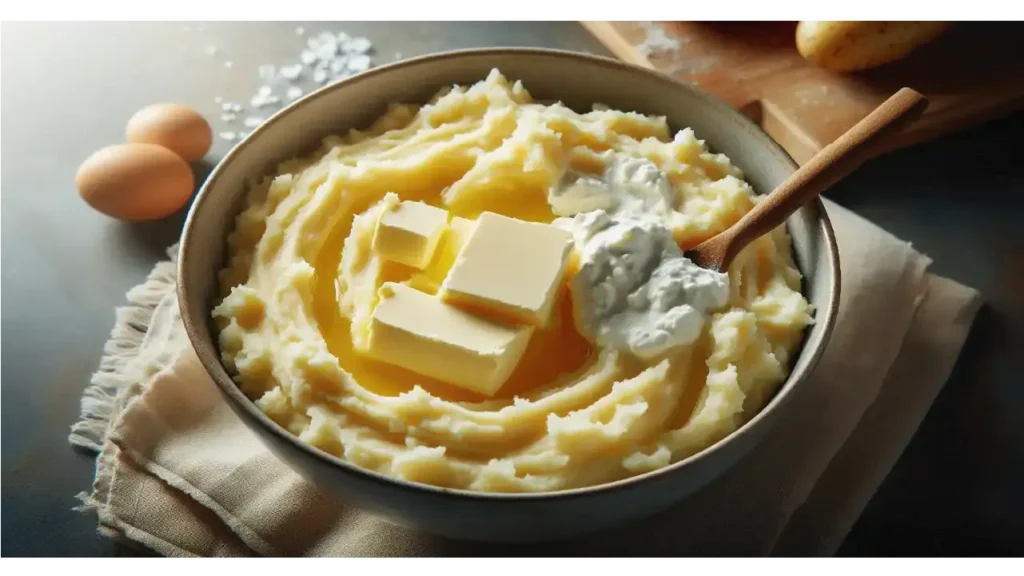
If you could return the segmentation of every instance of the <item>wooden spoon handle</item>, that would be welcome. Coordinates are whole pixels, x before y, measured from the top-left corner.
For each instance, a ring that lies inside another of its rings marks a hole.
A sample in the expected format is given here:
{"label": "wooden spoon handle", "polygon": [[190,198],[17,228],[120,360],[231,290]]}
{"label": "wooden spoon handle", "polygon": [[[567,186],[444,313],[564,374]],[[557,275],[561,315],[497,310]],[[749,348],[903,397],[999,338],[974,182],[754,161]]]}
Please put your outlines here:
{"label": "wooden spoon handle", "polygon": [[703,267],[725,271],[736,255],[750,242],[783,224],[790,215],[855,170],[874,155],[884,140],[916,120],[927,106],[927,100],[919,93],[909,88],[902,88],[854,126],[815,155],[729,229],[694,248],[692,259]]}

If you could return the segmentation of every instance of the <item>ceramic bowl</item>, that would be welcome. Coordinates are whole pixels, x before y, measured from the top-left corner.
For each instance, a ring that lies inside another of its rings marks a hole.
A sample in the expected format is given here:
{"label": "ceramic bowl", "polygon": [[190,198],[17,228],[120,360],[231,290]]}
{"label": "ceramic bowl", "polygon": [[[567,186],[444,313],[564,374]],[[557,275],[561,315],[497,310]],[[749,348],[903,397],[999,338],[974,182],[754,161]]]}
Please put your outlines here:
{"label": "ceramic bowl", "polygon": [[324,136],[366,126],[384,113],[391,102],[425,102],[443,86],[477,83],[495,67],[511,79],[521,80],[535,98],[560,101],[581,112],[597,102],[617,109],[666,116],[673,131],[689,126],[715,151],[727,154],[759,193],[770,191],[797,168],[791,157],[753,122],[726,104],[692,86],[648,70],[602,57],[544,49],[482,49],[440,53],[393,63],[325,87],[288,106],[251,133],[224,158],[209,177],[190,210],[180,246],[178,295],[184,325],[200,360],[234,411],[285,463],[323,489],[336,492],[347,503],[382,516],[395,523],[449,537],[496,541],[530,541],[571,537],[657,512],[689,496],[744,457],[788,411],[822,353],[835,320],[839,294],[838,254],[830,223],[820,201],[803,208],[788,220],[797,264],[804,276],[804,292],[816,310],[816,319],[793,363],[789,377],[765,408],[734,433],[706,450],[662,469],[605,485],[541,494],[492,494],[444,489],[395,479],[361,469],[304,443],[264,415],[236,386],[220,361],[211,310],[218,292],[217,274],[226,262],[226,242],[251,181],[274,170],[279,161],[314,151]]}

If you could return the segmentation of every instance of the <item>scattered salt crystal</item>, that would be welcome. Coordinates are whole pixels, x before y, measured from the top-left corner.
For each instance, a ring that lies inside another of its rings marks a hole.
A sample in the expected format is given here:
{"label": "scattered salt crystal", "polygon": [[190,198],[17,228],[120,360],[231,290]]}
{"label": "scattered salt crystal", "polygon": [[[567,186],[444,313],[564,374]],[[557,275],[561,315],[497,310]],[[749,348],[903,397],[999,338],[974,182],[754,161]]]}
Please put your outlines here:
{"label": "scattered salt crystal", "polygon": [[396,59],[397,60],[402,58],[403,57],[401,52],[397,52],[397,50],[394,54],[394,59]]}
{"label": "scattered salt crystal", "polygon": [[296,64],[291,66],[284,66],[279,69],[279,73],[282,78],[289,80],[293,80],[298,79],[302,72],[302,64]]}
{"label": "scattered salt crystal", "polygon": [[223,102],[223,98],[221,96],[217,96],[213,99],[216,104],[220,104]]}
{"label": "scattered salt crystal", "polygon": [[344,57],[338,58],[330,62],[329,68],[335,75],[345,70],[348,63],[348,59]]}
{"label": "scattered salt crystal", "polygon": [[241,131],[243,132],[239,132],[238,135],[239,140],[245,139],[245,138],[249,136],[250,132]]}
{"label": "scattered salt crystal", "polygon": [[[263,123],[265,114],[260,114],[259,109],[280,106],[282,102],[292,102],[302,97],[309,88],[302,85],[307,77],[317,86],[363,72],[373,67],[372,57],[373,46],[369,39],[364,37],[353,37],[344,32],[329,32],[309,33],[301,26],[296,26],[295,35],[306,38],[296,60],[280,66],[265,64],[258,67],[260,85],[246,106],[217,97],[215,101],[222,109],[221,120],[225,122],[241,121],[247,129],[255,128]],[[241,131],[229,131],[218,134],[222,139],[233,140],[244,138],[248,133]],[[207,49],[212,55],[224,51],[217,47]],[[233,63],[227,60],[223,65],[227,68],[233,67]],[[395,59],[401,58],[401,53],[395,52]],[[251,115],[246,116],[244,110],[248,111]]]}
{"label": "scattered salt crystal", "polygon": [[281,99],[276,96],[258,94],[252,97],[250,104],[256,108],[262,108],[279,104]]}
{"label": "scattered salt crystal", "polygon": [[372,47],[370,40],[364,37],[354,37],[344,44],[346,52],[352,52],[362,54],[367,53]]}
{"label": "scattered salt crystal", "polygon": [[370,68],[370,57],[364,54],[357,54],[349,57],[347,65],[348,70],[357,73],[364,72]]}
{"label": "scattered salt crystal", "polygon": [[206,53],[211,56],[216,56],[219,52],[219,48],[216,46],[210,46],[206,48]]}
{"label": "scattered salt crystal", "polygon": [[315,49],[316,56],[321,60],[329,60],[335,57],[338,51],[338,46],[332,37],[330,41],[319,44]]}

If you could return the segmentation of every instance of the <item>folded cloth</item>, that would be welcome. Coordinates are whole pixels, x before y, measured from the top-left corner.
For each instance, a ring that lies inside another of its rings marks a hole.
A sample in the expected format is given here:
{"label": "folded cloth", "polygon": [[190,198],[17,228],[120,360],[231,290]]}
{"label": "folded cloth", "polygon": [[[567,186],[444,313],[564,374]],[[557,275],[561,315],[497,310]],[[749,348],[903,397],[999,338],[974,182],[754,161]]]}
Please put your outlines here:
{"label": "folded cloth", "polygon": [[845,209],[827,201],[839,247],[842,272],[841,301],[833,335],[811,379],[793,399],[787,415],[746,458],[697,493],[657,516],[573,541],[509,546],[452,541],[399,528],[354,508],[308,482],[274,457],[231,411],[204,370],[186,338],[178,312],[173,261],[158,264],[146,282],[128,293],[129,306],[121,309],[99,369],[83,399],[82,419],[72,427],[71,443],[99,452],[92,493],[80,495],[84,509],[97,512],[101,532],[171,556],[279,555],[342,556],[447,555],[829,555],[834,553],[866,504],[909,441],[950,372],[981,302],[976,291],[926,272],[931,261],[900,240]]}

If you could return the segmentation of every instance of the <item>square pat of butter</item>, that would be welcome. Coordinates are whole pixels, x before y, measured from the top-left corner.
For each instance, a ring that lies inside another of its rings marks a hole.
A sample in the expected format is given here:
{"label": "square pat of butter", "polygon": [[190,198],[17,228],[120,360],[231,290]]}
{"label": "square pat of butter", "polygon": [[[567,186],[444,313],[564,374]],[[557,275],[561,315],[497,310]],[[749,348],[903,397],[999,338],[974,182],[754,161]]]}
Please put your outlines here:
{"label": "square pat of butter", "polygon": [[524,221],[485,211],[477,220],[476,228],[461,251],[441,288],[441,297],[445,302],[487,317],[516,323],[542,327],[548,325],[558,290],[566,268],[567,257],[573,243],[570,232],[547,224]]}
{"label": "square pat of butter", "polygon": [[446,304],[439,299],[402,284],[386,283],[379,290],[380,302],[373,312],[370,331],[368,353],[379,360],[488,396],[495,394],[512,373],[527,347],[533,328],[497,323]]}
{"label": "square pat of butter", "polygon": [[448,224],[448,213],[444,210],[421,202],[403,201],[392,209],[385,212],[379,220],[373,239],[372,248],[383,258],[422,270],[429,264]]}

